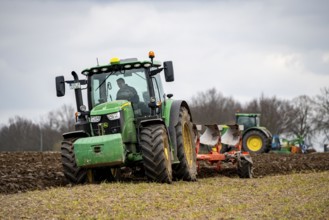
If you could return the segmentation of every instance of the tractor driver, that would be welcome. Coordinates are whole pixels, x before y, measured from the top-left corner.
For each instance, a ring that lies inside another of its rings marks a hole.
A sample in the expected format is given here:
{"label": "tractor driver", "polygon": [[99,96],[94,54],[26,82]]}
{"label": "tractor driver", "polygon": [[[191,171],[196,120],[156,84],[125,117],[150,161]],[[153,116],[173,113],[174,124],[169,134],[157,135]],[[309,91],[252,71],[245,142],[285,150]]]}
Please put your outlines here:
{"label": "tractor driver", "polygon": [[116,99],[119,100],[127,100],[135,104],[138,103],[139,103],[139,97],[135,88],[132,87],[125,83],[125,81],[123,78],[119,78],[117,81],[118,86],[120,89],[118,90]]}

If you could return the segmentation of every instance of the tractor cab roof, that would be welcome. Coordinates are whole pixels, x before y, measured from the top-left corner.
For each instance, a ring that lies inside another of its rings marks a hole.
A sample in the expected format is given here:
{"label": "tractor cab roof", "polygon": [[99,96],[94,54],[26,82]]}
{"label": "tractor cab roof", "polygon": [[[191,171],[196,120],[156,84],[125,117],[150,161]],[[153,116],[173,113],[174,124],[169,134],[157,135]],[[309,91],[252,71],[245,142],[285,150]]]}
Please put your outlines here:
{"label": "tractor cab roof", "polygon": [[83,70],[82,73],[83,75],[87,76],[89,75],[103,73],[115,71],[122,71],[131,69],[136,68],[143,68],[156,67],[160,67],[161,63],[158,61],[153,61],[153,62],[149,60],[147,61],[140,61],[136,58],[123,59],[121,60],[118,58],[111,58],[110,63],[106,65],[98,66]]}

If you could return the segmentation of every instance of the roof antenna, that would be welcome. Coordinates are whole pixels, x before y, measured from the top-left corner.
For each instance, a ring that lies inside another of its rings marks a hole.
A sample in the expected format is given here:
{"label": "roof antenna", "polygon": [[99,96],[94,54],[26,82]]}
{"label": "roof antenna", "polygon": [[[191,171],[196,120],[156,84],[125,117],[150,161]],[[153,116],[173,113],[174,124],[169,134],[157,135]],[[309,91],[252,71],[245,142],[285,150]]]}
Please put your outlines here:
{"label": "roof antenna", "polygon": [[99,62],[97,57],[96,59],[97,63],[97,66],[99,66]]}

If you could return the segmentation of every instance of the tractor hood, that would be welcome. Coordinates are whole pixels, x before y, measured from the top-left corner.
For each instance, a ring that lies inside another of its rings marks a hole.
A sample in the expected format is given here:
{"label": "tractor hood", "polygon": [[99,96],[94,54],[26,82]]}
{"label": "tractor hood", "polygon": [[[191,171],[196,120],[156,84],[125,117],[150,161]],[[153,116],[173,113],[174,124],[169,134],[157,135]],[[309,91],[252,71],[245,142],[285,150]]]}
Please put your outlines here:
{"label": "tractor hood", "polygon": [[92,109],[90,114],[91,116],[102,115],[106,114],[115,113],[120,111],[124,109],[123,108],[127,106],[131,106],[131,103],[125,100],[117,100],[115,101],[109,102],[100,104],[96,106]]}

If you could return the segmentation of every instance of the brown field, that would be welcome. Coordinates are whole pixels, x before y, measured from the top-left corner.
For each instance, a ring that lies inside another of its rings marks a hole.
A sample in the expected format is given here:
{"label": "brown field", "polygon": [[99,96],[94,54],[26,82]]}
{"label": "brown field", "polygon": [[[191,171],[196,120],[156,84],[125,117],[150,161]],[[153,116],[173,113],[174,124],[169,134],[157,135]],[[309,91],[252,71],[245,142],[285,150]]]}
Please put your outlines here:
{"label": "brown field", "polygon": [[0,153],[0,219],[327,219],[329,214],[329,153],[323,153],[286,155],[272,154],[253,155],[255,179],[240,179],[232,169],[225,169],[219,172],[206,168],[202,169],[197,182],[189,182],[179,181],[172,184],[164,184],[150,183],[145,180],[136,180],[128,179],[121,182],[112,183],[90,184],[75,186],[68,184],[64,177],[60,161],[60,154],[56,152],[39,153],[35,152],[21,152],[17,153]]}
{"label": "brown field", "polygon": [[[4,194],[22,192],[39,189],[38,190],[46,189],[53,187],[64,186],[68,184],[62,171],[60,152],[46,152],[42,153],[38,152],[0,152],[0,193]],[[329,171],[329,153],[294,154],[280,154],[271,153],[267,154],[251,155],[254,163],[254,177],[258,178],[272,175],[313,172],[318,171]],[[211,169],[202,168],[198,178],[219,177],[223,176],[232,177],[237,177],[235,170],[227,169],[217,172]]]}

